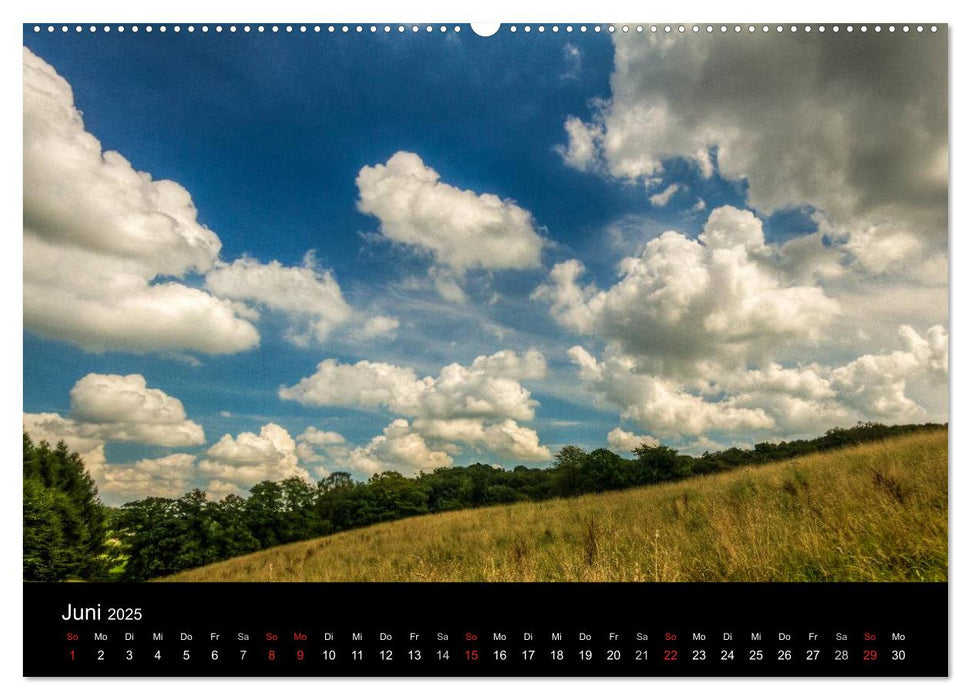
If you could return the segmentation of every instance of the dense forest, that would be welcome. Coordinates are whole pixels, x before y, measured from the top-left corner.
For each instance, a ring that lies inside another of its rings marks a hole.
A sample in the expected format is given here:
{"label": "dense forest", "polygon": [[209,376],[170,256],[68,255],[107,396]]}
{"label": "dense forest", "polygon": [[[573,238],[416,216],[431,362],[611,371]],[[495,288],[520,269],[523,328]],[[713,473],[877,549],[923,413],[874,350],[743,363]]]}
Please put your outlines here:
{"label": "dense forest", "polygon": [[108,574],[109,559],[107,555],[106,524],[108,510],[97,498],[97,490],[78,453],[70,453],[63,441],[52,449],[45,441],[36,446],[25,432],[23,438],[23,575],[25,580],[52,581],[71,579],[102,579]]}
{"label": "dense forest", "polygon": [[560,450],[549,468],[498,469],[487,464],[442,468],[409,479],[394,471],[376,473],[366,482],[356,482],[347,472],[337,472],[314,484],[297,478],[256,484],[246,499],[232,494],[219,501],[210,501],[202,490],[194,490],[177,499],[152,497],[125,504],[121,509],[107,509],[97,501],[95,488],[77,453],[69,454],[63,442],[53,449],[44,442],[37,446],[24,434],[24,580],[105,579],[146,580],[281,544],[416,515],[522,501],[539,501],[666,482],[804,455],[941,427],[933,424],[896,426],[862,423],[854,427],[833,429],[817,439],[757,444],[750,450],[734,448],[693,458],[666,446],[640,446],[629,460],[603,448],[588,452],[570,445]]}

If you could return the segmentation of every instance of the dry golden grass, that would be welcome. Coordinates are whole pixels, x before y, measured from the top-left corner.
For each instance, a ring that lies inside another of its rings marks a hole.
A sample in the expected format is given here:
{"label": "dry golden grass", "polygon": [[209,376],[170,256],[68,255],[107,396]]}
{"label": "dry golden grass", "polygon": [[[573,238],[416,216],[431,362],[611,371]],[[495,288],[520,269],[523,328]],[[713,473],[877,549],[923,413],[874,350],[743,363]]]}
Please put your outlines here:
{"label": "dry golden grass", "polygon": [[416,517],[286,545],[171,576],[168,581],[900,581],[942,581],[947,579],[947,431],[940,430],[798,459],[667,484],[577,498],[476,509]]}

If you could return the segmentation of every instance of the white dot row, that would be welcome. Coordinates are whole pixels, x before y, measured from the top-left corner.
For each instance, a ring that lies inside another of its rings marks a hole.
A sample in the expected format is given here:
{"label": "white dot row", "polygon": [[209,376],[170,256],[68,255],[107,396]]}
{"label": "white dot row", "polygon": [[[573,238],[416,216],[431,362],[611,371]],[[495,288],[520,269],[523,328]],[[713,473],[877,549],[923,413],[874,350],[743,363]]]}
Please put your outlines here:
{"label": "white dot row", "polygon": [[[549,30],[555,33],[563,30],[569,33],[575,30],[585,34],[588,30],[598,33],[604,30],[608,32],[667,33],[713,33],[772,32],[809,33],[815,31],[821,33],[829,31],[836,33],[843,31],[850,33],[857,31],[864,33],[871,31],[879,33],[885,30],[894,34],[898,29],[906,34],[912,30],[920,33],[925,31],[925,25],[880,26],[856,25],[817,25],[684,25],[610,25],[582,25],[550,26]],[[382,25],[308,25],[259,25],[227,26],[189,25],[184,28],[190,34],[197,30],[206,33],[211,29],[218,33],[225,31],[232,33],[239,31],[246,33],[253,31],[278,33],[282,30],[287,33],[327,32],[331,33],[396,32],[403,33],[409,31],[417,33],[423,30],[429,34],[437,29],[441,33],[462,31],[461,26],[431,25]],[[134,33],[141,31],[148,33],[156,31],[163,33],[169,31],[180,33],[184,27],[177,25],[172,26],[160,25],[156,28],[150,25],[87,26],[49,25],[33,25],[33,32],[39,33],[45,30],[50,34],[56,31],[82,33],[86,30],[91,33],[116,31],[120,33],[127,31]],[[510,25],[506,28],[509,33],[536,31],[543,34],[547,29],[546,25],[530,26]],[[934,34],[939,30],[935,24],[926,28]]]}
{"label": "white dot row", "polygon": [[[375,25],[366,26],[362,25],[286,25],[282,26],[276,25],[244,25],[240,27],[233,25],[200,26],[190,25],[183,27],[179,25],[170,26],[162,25],[155,27],[148,25],[143,26],[135,25],[128,26],[122,25],[113,26],[109,25],[100,26],[92,25],[87,26],[49,25],[45,27],[34,25],[33,30],[36,34],[45,31],[52,33],[59,30],[64,33],[71,32],[81,33],[86,30],[91,33],[116,31],[120,33],[127,31],[135,33],[142,31],[149,33],[156,31],[164,33],[168,31],[178,33],[184,30],[190,33],[198,31],[206,33],[212,30],[218,33],[225,31],[232,33],[239,31],[247,33],[254,31],[262,33],[268,31],[275,33],[282,31],[289,33],[297,32],[304,33],[310,32],[319,33],[323,31],[331,33],[339,32],[346,33],[354,32],[361,33],[367,31],[374,33],[381,31],[389,33],[395,29],[399,32],[411,31],[417,34],[423,27],[426,32],[434,32],[436,27],[432,25],[421,27],[417,25],[397,25],[393,28],[390,24],[379,27]],[[438,29],[442,33],[452,31],[457,33],[462,31],[460,26],[449,27],[442,24]]]}
{"label": "white dot row", "polygon": [[[782,33],[788,31],[792,33],[802,32],[808,33],[815,31],[822,33],[829,31],[836,33],[841,31],[841,25],[803,25],[750,25],[621,25],[619,29],[623,32],[635,31],[639,33],[647,31],[654,33],[662,32],[667,33],[675,32],[682,33],[689,31],[693,33],[705,32],[710,33],[741,33],[745,31],[749,33],[755,33],[759,31],[766,34],[771,32]],[[880,25],[845,25],[842,29],[851,34],[854,30],[864,33],[870,30],[879,33],[885,28]],[[902,25],[899,29],[905,33],[911,31],[912,27],[908,25]],[[919,32],[925,32],[925,25],[916,25],[912,28]],[[885,29],[892,33],[898,30],[896,25],[889,25]],[[614,33],[618,28],[614,25],[608,25],[607,30]],[[939,28],[935,25],[930,25],[929,31],[936,33]],[[595,31],[600,31],[600,27],[596,27]],[[585,26],[580,29],[585,31]]]}

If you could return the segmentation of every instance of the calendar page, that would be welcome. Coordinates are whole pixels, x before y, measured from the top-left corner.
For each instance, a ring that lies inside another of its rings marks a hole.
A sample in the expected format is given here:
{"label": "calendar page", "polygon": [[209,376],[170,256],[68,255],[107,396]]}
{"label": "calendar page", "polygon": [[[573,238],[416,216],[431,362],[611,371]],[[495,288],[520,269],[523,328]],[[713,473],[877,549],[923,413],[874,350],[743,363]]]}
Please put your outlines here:
{"label": "calendar page", "polygon": [[23,26],[23,567],[25,676],[948,676],[948,28],[946,24],[606,24],[27,24]]}

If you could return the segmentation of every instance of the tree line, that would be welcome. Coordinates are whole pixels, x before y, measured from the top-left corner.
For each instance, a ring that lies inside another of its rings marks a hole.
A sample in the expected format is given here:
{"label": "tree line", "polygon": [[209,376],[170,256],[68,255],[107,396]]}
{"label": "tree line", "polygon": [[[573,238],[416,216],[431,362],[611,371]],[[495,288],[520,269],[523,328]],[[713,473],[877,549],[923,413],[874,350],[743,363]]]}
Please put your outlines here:
{"label": "tree line", "polygon": [[36,446],[24,435],[24,576],[26,580],[62,580],[66,578],[145,580],[282,544],[416,515],[524,501],[536,501],[655,484],[724,471],[940,427],[933,424],[894,426],[863,422],[854,427],[833,429],[816,439],[757,444],[751,449],[734,448],[694,457],[663,445],[638,447],[630,460],[604,448],[588,452],[576,446],[562,447],[549,468],[516,467],[508,470],[478,463],[463,467],[444,467],[409,478],[393,471],[379,472],[365,482],[355,481],[348,472],[336,472],[314,484],[297,478],[255,484],[246,499],[234,494],[213,502],[198,488],[177,499],[150,497],[108,510],[97,501],[95,488],[77,453],[69,454],[63,442],[53,449],[43,442]]}

